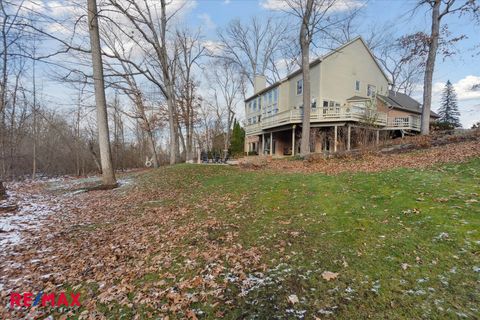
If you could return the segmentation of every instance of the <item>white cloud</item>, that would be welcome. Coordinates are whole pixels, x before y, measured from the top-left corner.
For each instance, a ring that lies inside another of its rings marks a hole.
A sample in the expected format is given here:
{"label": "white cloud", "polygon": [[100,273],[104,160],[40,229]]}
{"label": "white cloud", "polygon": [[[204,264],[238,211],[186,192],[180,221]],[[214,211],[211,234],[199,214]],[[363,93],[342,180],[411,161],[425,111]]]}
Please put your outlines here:
{"label": "white cloud", "polygon": [[[452,83],[457,95],[460,114],[460,120],[464,128],[470,128],[473,123],[480,121],[480,76],[469,75],[456,82]],[[434,82],[432,89],[432,104],[433,110],[438,110],[441,103],[442,94],[446,82]]]}
{"label": "white cloud", "polygon": [[[346,11],[354,9],[359,8],[365,5],[365,1],[355,0],[337,0],[329,10],[332,12],[337,12]],[[289,6],[286,1],[280,0],[260,0],[259,5],[265,9],[278,11],[279,10],[285,10],[289,8]]]}
{"label": "white cloud", "polygon": [[[464,78],[453,84],[454,89],[457,94],[458,101],[472,100],[476,100],[476,99],[480,100],[480,76],[469,75]],[[441,97],[442,92],[445,86],[445,82],[435,82],[432,89],[434,96],[438,96]]]}
{"label": "white cloud", "polygon": [[209,30],[217,28],[216,27],[216,25],[210,16],[206,13],[202,13],[198,15],[198,18],[202,21],[202,25],[205,29]]}
{"label": "white cloud", "polygon": [[224,0],[223,3],[223,4],[227,5],[231,3],[231,0]]}
{"label": "white cloud", "polygon": [[218,42],[211,40],[206,40],[202,42],[204,43],[203,44],[210,54],[215,55],[220,55],[223,51],[222,44],[219,42]]}

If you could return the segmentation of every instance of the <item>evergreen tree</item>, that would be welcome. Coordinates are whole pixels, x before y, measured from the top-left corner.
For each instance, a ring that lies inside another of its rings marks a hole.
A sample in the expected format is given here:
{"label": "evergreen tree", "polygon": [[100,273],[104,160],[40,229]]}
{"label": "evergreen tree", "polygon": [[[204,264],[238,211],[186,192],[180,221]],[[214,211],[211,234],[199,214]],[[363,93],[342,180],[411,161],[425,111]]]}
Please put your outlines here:
{"label": "evergreen tree", "polygon": [[462,127],[459,119],[460,113],[458,109],[457,96],[453,87],[450,81],[448,80],[443,91],[441,105],[439,111],[440,118],[439,121],[446,124],[449,124],[454,127]]}
{"label": "evergreen tree", "polygon": [[244,150],[245,137],[245,133],[244,129],[240,126],[240,123],[236,121],[236,119],[235,118],[234,122],[231,139],[230,142],[230,153],[233,155],[239,155],[243,154]]}

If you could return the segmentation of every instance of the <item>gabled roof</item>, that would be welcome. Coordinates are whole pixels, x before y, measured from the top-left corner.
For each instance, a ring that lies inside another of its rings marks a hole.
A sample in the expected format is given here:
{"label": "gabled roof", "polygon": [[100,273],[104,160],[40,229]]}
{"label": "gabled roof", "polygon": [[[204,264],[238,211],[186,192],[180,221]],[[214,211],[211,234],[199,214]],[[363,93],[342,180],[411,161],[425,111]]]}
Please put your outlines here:
{"label": "gabled roof", "polygon": [[[361,42],[367,50],[367,51],[375,62],[377,66],[389,84],[390,82],[388,77],[377,60],[368,46],[361,36],[357,36],[348,42],[332,50],[326,54],[319,57],[310,62],[310,68],[311,68],[318,64],[329,57],[341,51],[341,50],[357,41],[361,41]],[[284,82],[296,76],[302,72],[301,67],[295,71],[291,73],[284,78],[270,85],[249,97],[244,101],[247,102],[253,98],[258,96],[279,85]]]}
{"label": "gabled roof", "polygon": [[370,98],[361,96],[353,96],[349,98],[348,97],[347,101],[361,101],[370,100]]}
{"label": "gabled roof", "polygon": [[350,41],[335,49],[326,54],[321,57],[321,60],[324,60],[330,56],[340,51],[351,44],[359,40],[363,45],[372,58],[375,63],[380,71],[390,85],[391,82],[387,74],[386,74],[371,50],[367,44],[361,36],[357,36]]}
{"label": "gabled roof", "polygon": [[[389,95],[387,96],[379,95],[377,96],[390,106],[396,109],[402,110],[419,114],[423,113],[422,112],[422,107],[420,103],[406,94],[389,90]],[[440,117],[435,112],[431,111],[431,116],[436,118]]]}

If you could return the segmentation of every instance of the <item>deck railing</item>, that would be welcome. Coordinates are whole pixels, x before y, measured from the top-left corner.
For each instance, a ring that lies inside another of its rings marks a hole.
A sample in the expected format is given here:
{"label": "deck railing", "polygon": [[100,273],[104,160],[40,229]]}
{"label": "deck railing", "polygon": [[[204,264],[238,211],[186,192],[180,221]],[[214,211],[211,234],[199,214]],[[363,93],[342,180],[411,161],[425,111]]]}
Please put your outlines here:
{"label": "deck railing", "polygon": [[[350,121],[368,123],[379,126],[385,126],[387,123],[387,116],[385,113],[373,111],[365,108],[351,107],[335,107],[331,108],[318,108],[312,109],[310,117],[311,123],[343,121]],[[303,110],[299,109],[294,109],[292,110],[284,111],[271,116],[261,118],[260,123],[245,126],[247,134],[255,133],[268,128],[289,124],[301,123],[303,119]]]}
{"label": "deck railing", "polygon": [[[420,116],[394,117],[387,117],[386,113],[370,110],[366,108],[351,106],[348,107],[318,108],[312,109],[310,117],[311,123],[332,122],[350,121],[355,122],[365,123],[381,127],[381,129],[393,129],[420,130]],[[258,123],[246,126],[246,133],[251,134],[258,133],[265,129],[288,124],[294,124],[301,123],[303,119],[303,110],[299,109],[284,111],[271,116],[265,117]]]}
{"label": "deck railing", "polygon": [[415,116],[411,115],[412,116],[402,117],[389,117],[387,122],[387,126],[385,126],[389,129],[405,129],[416,130],[416,131],[420,130],[421,126],[421,121],[419,116]]}

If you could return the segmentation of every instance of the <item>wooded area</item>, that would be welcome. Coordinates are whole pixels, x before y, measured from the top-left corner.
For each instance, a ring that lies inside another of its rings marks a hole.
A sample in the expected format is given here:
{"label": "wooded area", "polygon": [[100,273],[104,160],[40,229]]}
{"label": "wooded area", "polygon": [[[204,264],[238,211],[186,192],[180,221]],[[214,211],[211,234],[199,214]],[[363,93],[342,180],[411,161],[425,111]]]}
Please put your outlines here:
{"label": "wooded area", "polygon": [[[242,123],[243,100],[251,93],[255,75],[264,75],[269,83],[279,80],[294,69],[303,68],[305,115],[310,111],[309,66],[310,54],[317,55],[351,39],[358,33],[362,22],[359,14],[363,7],[342,7],[341,0],[289,0],[282,2],[282,10],[267,17],[252,17],[250,21],[233,20],[223,29],[218,30],[217,41],[206,40],[203,30],[185,26],[182,20],[182,11],[189,2],[116,0],[73,2],[59,2],[54,8],[43,2],[1,0],[0,5],[1,22],[0,137],[0,176],[3,180],[21,177],[67,174],[83,175],[94,171],[110,175],[103,183],[111,184],[115,181],[114,170],[194,161],[199,150],[224,157],[227,153],[243,154],[238,140],[231,149],[233,123]],[[458,15],[478,22],[478,5],[475,0],[466,2],[433,0],[420,2],[412,10],[426,10],[432,13],[432,32],[393,36],[392,26],[372,25],[366,40],[391,80],[391,89],[408,93],[424,79],[424,116],[430,113],[432,76],[437,52],[445,57],[456,53],[453,44],[463,39],[463,35],[452,36],[442,18],[448,15]],[[302,155],[307,154],[308,134],[302,140]],[[64,98],[60,102],[51,89],[62,91]],[[306,116],[302,128],[308,131],[309,124]],[[44,87],[45,77],[51,82]],[[421,132],[428,133],[428,126]]]}

